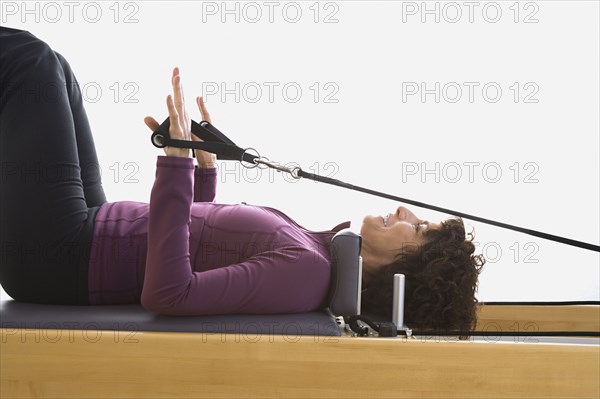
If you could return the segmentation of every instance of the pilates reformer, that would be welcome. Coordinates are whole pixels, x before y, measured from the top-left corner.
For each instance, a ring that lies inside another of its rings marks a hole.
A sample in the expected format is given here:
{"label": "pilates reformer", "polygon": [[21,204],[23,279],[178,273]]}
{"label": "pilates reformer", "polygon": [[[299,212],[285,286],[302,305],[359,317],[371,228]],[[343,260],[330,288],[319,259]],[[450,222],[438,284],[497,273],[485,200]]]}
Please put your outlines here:
{"label": "pilates reformer", "polygon": [[[400,397],[479,398],[566,397],[597,397],[600,392],[598,383],[600,344],[596,338],[572,338],[567,346],[564,341],[532,343],[531,338],[513,343],[500,341],[498,329],[489,330],[483,322],[484,342],[412,334],[403,321],[403,275],[394,276],[394,310],[391,321],[374,322],[360,315],[361,269],[360,236],[346,228],[333,235],[332,244],[332,271],[327,308],[317,312],[283,315],[236,315],[176,317],[152,314],[139,305],[83,306],[42,305],[0,300],[0,397],[53,397],[70,398],[101,397],[316,397]],[[600,333],[600,314],[596,306],[585,311],[586,329]],[[513,323],[506,315],[496,314],[492,324],[502,330],[501,323]],[[539,377],[540,372],[550,381]]]}
{"label": "pilates reformer", "polygon": [[[380,396],[385,397],[598,397],[600,393],[600,307],[598,302],[556,303],[481,303],[478,312],[478,323],[474,330],[460,334],[414,331],[403,320],[404,287],[402,274],[394,276],[394,309],[392,315],[361,315],[361,237],[346,228],[332,238],[332,268],[327,309],[303,314],[275,315],[233,315],[176,317],[152,314],[139,305],[118,305],[89,307],[31,304],[0,300],[0,397],[246,397],[250,396],[307,397],[341,396],[350,397]],[[207,122],[192,122],[192,130],[203,142],[178,142],[168,137],[168,119],[151,135],[154,146],[184,146],[216,153],[218,159],[238,160],[256,167],[268,167],[300,177],[323,181],[327,178],[306,173],[299,168],[289,168],[239,148]],[[428,208],[478,221],[484,219],[425,204]],[[559,237],[563,243],[597,251],[597,246]],[[419,206],[415,201],[388,196],[392,199]],[[552,239],[556,237],[535,231],[538,237]],[[463,339],[465,335],[484,338],[480,341]],[[534,342],[553,335],[554,341]],[[537,331],[527,327],[527,323],[537,326]],[[529,229],[512,228],[529,234]],[[341,186],[358,189],[340,181]]]}

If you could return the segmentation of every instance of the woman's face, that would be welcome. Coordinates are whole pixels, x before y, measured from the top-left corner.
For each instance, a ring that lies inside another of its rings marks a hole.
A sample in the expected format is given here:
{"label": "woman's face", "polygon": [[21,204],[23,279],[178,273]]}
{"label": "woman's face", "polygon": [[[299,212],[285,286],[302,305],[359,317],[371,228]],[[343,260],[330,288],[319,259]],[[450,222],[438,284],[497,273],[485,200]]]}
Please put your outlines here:
{"label": "woman's face", "polygon": [[378,259],[378,263],[390,264],[404,251],[414,250],[418,246],[424,243],[423,233],[429,229],[439,228],[439,224],[426,221],[419,218],[405,207],[399,206],[395,212],[380,216],[367,215],[364,219],[361,227],[362,247],[371,254],[371,258]]}

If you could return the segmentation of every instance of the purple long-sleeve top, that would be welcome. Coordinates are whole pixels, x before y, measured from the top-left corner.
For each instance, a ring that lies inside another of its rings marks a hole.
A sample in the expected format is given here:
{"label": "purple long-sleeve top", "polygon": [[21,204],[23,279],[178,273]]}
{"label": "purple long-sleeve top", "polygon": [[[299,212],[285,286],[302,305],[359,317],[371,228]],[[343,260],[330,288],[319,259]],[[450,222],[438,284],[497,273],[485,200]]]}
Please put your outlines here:
{"label": "purple long-sleeve top", "polygon": [[344,222],[330,230],[317,232],[306,229],[281,212],[273,208],[240,204],[233,205],[215,203],[217,168],[202,169],[194,166],[192,158],[158,156],[155,180],[149,203],[125,201],[102,204],[96,217],[89,267],[89,296],[91,304],[141,303],[148,310],[162,314],[189,315],[240,313],[292,313],[312,311],[324,307],[329,285],[332,237],[339,230],[350,226],[350,222]]}

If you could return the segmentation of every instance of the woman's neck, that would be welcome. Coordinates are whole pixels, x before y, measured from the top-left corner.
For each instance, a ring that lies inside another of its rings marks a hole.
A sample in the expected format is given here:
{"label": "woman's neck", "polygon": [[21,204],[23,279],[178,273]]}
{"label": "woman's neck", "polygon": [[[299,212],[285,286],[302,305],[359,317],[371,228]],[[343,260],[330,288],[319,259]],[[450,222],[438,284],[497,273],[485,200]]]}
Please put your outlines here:
{"label": "woman's neck", "polygon": [[363,260],[362,265],[362,273],[363,283],[367,283],[371,281],[375,276],[378,270],[383,264],[377,254],[373,252],[367,243],[364,240],[361,249],[361,255]]}

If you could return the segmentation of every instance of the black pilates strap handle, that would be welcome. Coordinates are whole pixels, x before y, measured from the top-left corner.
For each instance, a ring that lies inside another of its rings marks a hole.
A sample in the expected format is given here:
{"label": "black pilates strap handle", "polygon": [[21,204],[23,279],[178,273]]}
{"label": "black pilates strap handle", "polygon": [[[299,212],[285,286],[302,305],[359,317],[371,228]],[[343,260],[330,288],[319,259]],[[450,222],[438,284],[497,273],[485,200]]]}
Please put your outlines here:
{"label": "black pilates strap handle", "polygon": [[254,163],[254,159],[259,157],[239,147],[216,128],[209,121],[202,121],[198,123],[191,121],[191,133],[203,140],[202,142],[185,140],[171,139],[169,133],[170,119],[166,118],[164,122],[154,131],[151,137],[152,144],[158,148],[162,148],[168,146],[180,148],[198,149],[216,154],[218,160],[234,160]]}
{"label": "black pilates strap handle", "polygon": [[[260,157],[249,153],[247,149],[242,149],[207,121],[196,122],[192,120],[191,133],[203,140],[202,142],[171,139],[169,133],[170,120],[166,118],[164,122],[152,133],[151,140],[154,146],[161,148],[168,146],[183,148],[198,149],[213,153],[221,160],[235,160],[255,164]],[[513,225],[425,203],[384,193],[354,185],[330,178],[306,172],[299,168],[295,168],[296,178],[303,178],[326,183],[377,196],[420,207],[503,228],[545,239],[593,251],[600,252],[600,246]]]}

